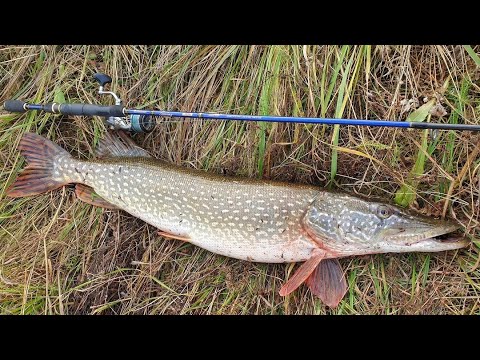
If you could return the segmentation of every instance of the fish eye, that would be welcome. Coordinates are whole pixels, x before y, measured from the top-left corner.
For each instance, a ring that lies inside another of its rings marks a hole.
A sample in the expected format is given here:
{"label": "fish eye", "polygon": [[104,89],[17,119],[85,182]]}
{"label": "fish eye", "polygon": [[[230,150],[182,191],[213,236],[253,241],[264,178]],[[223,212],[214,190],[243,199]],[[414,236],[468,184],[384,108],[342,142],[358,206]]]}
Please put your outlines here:
{"label": "fish eye", "polygon": [[385,219],[391,216],[392,215],[392,211],[388,206],[382,205],[378,207],[377,212],[378,216],[384,219]]}

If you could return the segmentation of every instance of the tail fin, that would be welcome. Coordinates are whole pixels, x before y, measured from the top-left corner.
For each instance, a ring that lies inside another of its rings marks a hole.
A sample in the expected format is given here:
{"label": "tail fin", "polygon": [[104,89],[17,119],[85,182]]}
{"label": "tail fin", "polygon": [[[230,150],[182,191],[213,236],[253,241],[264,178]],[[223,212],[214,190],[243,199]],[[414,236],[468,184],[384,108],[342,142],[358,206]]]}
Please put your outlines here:
{"label": "tail fin", "polygon": [[22,138],[19,145],[22,155],[26,158],[28,165],[20,174],[14,183],[8,189],[6,195],[10,197],[23,197],[42,193],[53,190],[67,184],[67,183],[60,174],[54,173],[54,163],[57,158],[61,156],[71,157],[69,153],[57,145],[41,136],[33,133],[25,133]]}

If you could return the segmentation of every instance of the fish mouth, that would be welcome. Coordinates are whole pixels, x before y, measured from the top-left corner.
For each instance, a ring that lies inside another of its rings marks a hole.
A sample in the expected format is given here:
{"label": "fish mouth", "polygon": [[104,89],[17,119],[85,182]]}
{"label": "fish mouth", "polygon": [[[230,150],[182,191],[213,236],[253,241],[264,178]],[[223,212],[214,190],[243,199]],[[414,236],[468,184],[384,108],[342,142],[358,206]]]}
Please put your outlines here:
{"label": "fish mouth", "polygon": [[396,244],[395,248],[402,252],[414,251],[425,252],[435,252],[459,249],[467,246],[470,242],[459,230],[460,226],[451,222],[445,222],[421,221],[413,221],[408,228],[404,225],[398,227],[393,227],[386,230],[383,234],[388,242]]}
{"label": "fish mouth", "polygon": [[[408,246],[420,248],[430,252],[450,250],[459,249],[468,246],[470,242],[465,236],[465,235],[458,231],[458,226],[454,225],[449,225],[449,226],[437,231],[433,236],[427,236],[412,243],[408,244]],[[422,251],[421,249],[416,251]]]}
{"label": "fish mouth", "polygon": [[458,231],[446,233],[430,238],[431,241],[438,243],[445,246],[449,246],[449,249],[457,249],[465,247],[470,244],[470,240],[463,234]]}
{"label": "fish mouth", "polygon": [[469,241],[463,235],[459,233],[455,234],[450,233],[446,233],[444,234],[430,238],[430,240],[436,241],[442,243],[455,243],[462,242],[465,240]]}

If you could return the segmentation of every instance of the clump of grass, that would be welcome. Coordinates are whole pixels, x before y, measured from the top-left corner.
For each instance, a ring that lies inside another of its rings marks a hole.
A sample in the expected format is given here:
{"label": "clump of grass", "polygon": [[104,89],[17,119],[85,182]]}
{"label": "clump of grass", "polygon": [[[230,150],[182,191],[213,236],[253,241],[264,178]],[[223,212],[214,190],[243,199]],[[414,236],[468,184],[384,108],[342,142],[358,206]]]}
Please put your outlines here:
{"label": "clump of grass", "polygon": [[[31,112],[21,115],[1,112],[0,123],[0,314],[277,314],[399,314],[412,313],[445,314],[476,314],[480,313],[479,224],[480,210],[478,134],[441,131],[434,140],[428,132],[362,127],[336,127],[293,124],[270,124],[176,119],[164,119],[152,134],[135,136],[135,140],[155,156],[180,165],[215,172],[304,183],[391,200],[409,184],[416,194],[403,204],[429,215],[454,217],[474,243],[465,250],[435,254],[391,254],[342,259],[350,289],[337,310],[327,309],[304,286],[285,299],[277,294],[293,264],[254,264],[216,255],[191,245],[158,237],[154,228],[122,212],[95,208],[76,200],[71,187],[35,197],[14,200],[3,197],[6,189],[25,164],[16,147],[21,135],[27,131],[42,133],[79,158],[90,158],[105,128],[100,118],[67,117]],[[432,99],[449,113],[444,118],[430,113],[431,121],[480,123],[478,46],[56,46],[4,46],[0,48],[0,103],[12,97],[35,102],[82,102],[110,104],[110,98],[97,96],[93,73],[106,72],[114,79],[113,87],[128,107],[239,113],[383,119],[404,119]],[[421,156],[422,166],[415,166]]]}

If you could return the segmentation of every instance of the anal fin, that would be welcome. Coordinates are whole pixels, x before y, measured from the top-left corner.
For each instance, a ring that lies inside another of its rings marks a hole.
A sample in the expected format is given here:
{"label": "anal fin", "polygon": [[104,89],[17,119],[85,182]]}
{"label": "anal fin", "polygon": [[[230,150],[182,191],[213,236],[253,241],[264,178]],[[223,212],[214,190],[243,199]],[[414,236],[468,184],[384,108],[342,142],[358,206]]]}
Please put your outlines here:
{"label": "anal fin", "polygon": [[309,287],[313,294],[317,296],[328,306],[332,308],[338,306],[348,289],[347,283],[342,269],[338,259],[326,259],[321,261],[311,274],[306,281],[307,286]]}
{"label": "anal fin", "polygon": [[95,192],[93,188],[82,184],[76,184],[75,189],[75,193],[78,199],[91,205],[109,209],[119,209],[118,207],[110,203],[102,198],[97,194]]}

